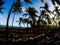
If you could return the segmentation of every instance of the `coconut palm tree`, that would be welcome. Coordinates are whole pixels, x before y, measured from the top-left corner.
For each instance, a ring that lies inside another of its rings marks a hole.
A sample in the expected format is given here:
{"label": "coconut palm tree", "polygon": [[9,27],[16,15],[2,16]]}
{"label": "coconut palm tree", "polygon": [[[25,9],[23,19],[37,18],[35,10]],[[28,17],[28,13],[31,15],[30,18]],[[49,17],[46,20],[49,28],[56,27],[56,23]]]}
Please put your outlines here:
{"label": "coconut palm tree", "polygon": [[51,22],[49,14],[46,14],[47,17],[46,18],[48,22],[48,24],[51,24]]}
{"label": "coconut palm tree", "polygon": [[9,41],[8,38],[8,34],[9,30],[8,32],[8,27],[10,16],[11,13],[15,2],[14,1],[9,11],[6,23],[6,35],[7,43]]}
{"label": "coconut palm tree", "polygon": [[14,15],[12,21],[12,28],[13,26],[14,20],[15,14],[16,14],[20,13],[20,15],[22,11],[22,7],[21,3],[15,2],[14,5],[12,12],[13,14],[14,12]]}
{"label": "coconut palm tree", "polygon": [[47,22],[40,17],[42,15],[40,15],[38,20],[37,21],[37,25],[41,25],[42,22],[43,26],[45,25],[43,24],[47,24]]}
{"label": "coconut palm tree", "polygon": [[40,25],[42,22],[43,26],[45,26],[43,25],[48,23],[44,20],[42,19],[45,19],[46,15],[46,11],[44,10],[42,10],[39,17],[38,16],[37,25]]}
{"label": "coconut palm tree", "polygon": [[45,24],[43,23],[47,24],[47,22],[43,21],[43,19],[47,17],[46,11],[44,10],[42,10],[41,14],[42,18],[42,23]]}
{"label": "coconut palm tree", "polygon": [[[39,20],[41,21],[38,21],[44,23],[42,24],[47,24],[48,21],[48,25],[49,24],[51,24],[51,20],[50,19],[49,14],[47,14],[45,10],[42,10],[41,13],[40,17],[39,15]],[[47,22],[45,21],[43,20],[45,17],[45,20],[47,20]],[[41,18],[42,15],[42,19]]]}
{"label": "coconut palm tree", "polygon": [[46,11],[44,10],[42,10],[41,13],[42,16],[45,16],[46,15]]}
{"label": "coconut palm tree", "polygon": [[37,18],[39,18],[37,21],[37,25],[40,25],[41,18],[42,16],[41,15]]}
{"label": "coconut palm tree", "polygon": [[35,26],[35,24],[36,18],[34,17],[39,17],[35,14],[38,13],[34,8],[28,7],[30,8],[26,9],[26,11],[31,19],[33,20],[33,26]]}
{"label": "coconut palm tree", "polygon": [[20,27],[21,27],[21,23],[27,23],[27,27],[28,29],[28,25],[29,19],[25,18],[24,19],[21,17],[18,19],[20,20],[15,22],[19,22]]}
{"label": "coconut palm tree", "polygon": [[59,20],[60,12],[59,13],[60,9],[57,9],[60,7],[56,6],[54,10],[52,11],[55,12],[54,19],[55,19]]}
{"label": "coconut palm tree", "polygon": [[27,27],[28,29],[29,20],[30,19],[27,18],[23,19],[25,24],[26,23],[27,23]]}
{"label": "coconut palm tree", "polygon": [[[6,37],[8,42],[8,27],[9,23],[10,15],[15,4],[15,2],[18,2],[18,4],[22,1],[20,0],[15,0],[12,5],[9,11],[6,23]],[[30,2],[29,1],[29,3],[30,3]]]}
{"label": "coconut palm tree", "polygon": [[49,6],[47,2],[46,1],[45,6],[41,6],[40,8],[42,8],[46,10],[46,13],[47,11],[50,15],[51,13],[54,14],[53,12],[49,10]]}
{"label": "coconut palm tree", "polygon": [[[27,29],[28,28],[28,24],[30,24],[31,28],[33,26],[32,22],[33,22],[31,19],[30,15],[26,21],[27,25]],[[23,16],[25,16],[25,17],[29,15],[28,12],[24,13]]]}
{"label": "coconut palm tree", "polygon": [[14,15],[12,21],[12,26],[13,28],[14,18],[16,13],[19,14],[17,13],[21,13],[22,9],[22,4],[21,6],[20,0],[16,0],[14,3],[13,8],[12,6],[11,12],[15,14]]}

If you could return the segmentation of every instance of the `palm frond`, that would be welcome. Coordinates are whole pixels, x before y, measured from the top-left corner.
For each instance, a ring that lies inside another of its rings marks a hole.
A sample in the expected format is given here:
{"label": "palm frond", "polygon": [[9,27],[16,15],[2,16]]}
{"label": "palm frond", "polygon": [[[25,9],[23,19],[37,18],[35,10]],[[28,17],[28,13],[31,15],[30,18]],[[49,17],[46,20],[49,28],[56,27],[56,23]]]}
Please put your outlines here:
{"label": "palm frond", "polygon": [[53,0],[51,0],[52,4],[55,5],[55,1]]}
{"label": "palm frond", "polygon": [[22,10],[22,6],[20,2],[18,1],[20,0],[17,0],[14,4],[12,12],[14,13],[18,13],[16,14],[20,13],[21,15]]}
{"label": "palm frond", "polygon": [[32,0],[24,0],[25,2],[30,3],[32,4]]}
{"label": "palm frond", "polygon": [[5,9],[4,7],[0,7],[0,10]]}
{"label": "palm frond", "polygon": [[3,14],[2,9],[6,9],[4,7],[0,7],[0,13]]}
{"label": "palm frond", "polygon": [[2,0],[0,0],[0,5],[1,7],[4,3]]}
{"label": "palm frond", "polygon": [[26,13],[22,15],[26,17],[28,14],[29,13]]}
{"label": "palm frond", "polygon": [[50,1],[54,4],[52,5],[55,5],[55,2],[60,5],[60,0],[52,0]]}
{"label": "palm frond", "polygon": [[4,14],[2,13],[4,12],[0,11],[1,14]]}
{"label": "palm frond", "polygon": [[41,0],[42,3],[44,3],[44,0]]}
{"label": "palm frond", "polygon": [[60,6],[60,0],[55,0],[57,4],[59,4]]}

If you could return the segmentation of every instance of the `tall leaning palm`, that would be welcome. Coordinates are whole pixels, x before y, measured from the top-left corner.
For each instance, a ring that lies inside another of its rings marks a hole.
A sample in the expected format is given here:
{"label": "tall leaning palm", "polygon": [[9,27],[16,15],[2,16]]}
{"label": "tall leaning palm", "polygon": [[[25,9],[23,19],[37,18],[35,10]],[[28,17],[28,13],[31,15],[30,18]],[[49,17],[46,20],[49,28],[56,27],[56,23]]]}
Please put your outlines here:
{"label": "tall leaning palm", "polygon": [[[20,0],[15,0],[12,5],[9,11],[6,23],[6,30],[8,30],[8,26],[10,17],[10,15],[15,4],[15,2],[21,3],[20,2],[22,1]],[[24,0],[25,2],[30,3],[31,3],[31,0]],[[7,32],[8,34],[8,31]]]}
{"label": "tall leaning palm", "polygon": [[11,13],[15,2],[14,1],[9,11],[6,23],[6,37],[7,43],[9,41],[8,38],[8,34],[9,30],[8,32],[8,27],[10,16]]}
{"label": "tall leaning palm", "polygon": [[20,2],[22,1],[20,0],[15,0],[12,5],[9,11],[6,23],[6,38],[8,42],[8,27],[9,23],[10,15],[15,4],[15,2],[21,3]]}

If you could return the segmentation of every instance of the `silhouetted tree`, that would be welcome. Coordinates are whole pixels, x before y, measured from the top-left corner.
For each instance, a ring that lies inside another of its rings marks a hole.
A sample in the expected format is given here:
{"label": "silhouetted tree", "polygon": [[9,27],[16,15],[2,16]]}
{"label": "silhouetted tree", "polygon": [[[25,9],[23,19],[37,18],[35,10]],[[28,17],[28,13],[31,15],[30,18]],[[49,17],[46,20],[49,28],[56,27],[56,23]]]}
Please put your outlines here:
{"label": "silhouetted tree", "polygon": [[46,18],[48,22],[48,24],[51,24],[51,22],[49,14],[46,14],[47,17]]}
{"label": "silhouetted tree", "polygon": [[46,1],[45,6],[43,6],[39,7],[44,9],[49,13],[53,13],[49,10],[49,6],[47,2]]}
{"label": "silhouetted tree", "polygon": [[29,20],[30,19],[27,18],[23,19],[23,23],[27,23],[27,27],[28,29]]}
{"label": "silhouetted tree", "polygon": [[42,20],[41,20],[43,24],[43,25],[47,23],[43,20],[44,19],[46,16],[46,11],[44,10],[42,10],[41,14],[42,18]]}
{"label": "silhouetted tree", "polygon": [[6,37],[8,42],[8,28],[10,16],[11,13],[16,1],[17,1],[19,5],[21,1],[22,0],[15,0],[12,5],[9,11],[6,24],[6,34],[7,36]]}
{"label": "silhouetted tree", "polygon": [[28,7],[30,8],[26,9],[26,11],[30,17],[33,21],[33,26],[35,26],[35,24],[36,18],[34,17],[39,17],[35,14],[38,13],[34,8]]}
{"label": "silhouetted tree", "polygon": [[16,12],[17,14],[20,13],[20,15],[22,11],[22,7],[21,3],[18,2],[20,1],[16,1],[14,4],[13,8],[12,13],[14,13],[14,15],[12,21],[12,26],[13,28],[14,19]]}

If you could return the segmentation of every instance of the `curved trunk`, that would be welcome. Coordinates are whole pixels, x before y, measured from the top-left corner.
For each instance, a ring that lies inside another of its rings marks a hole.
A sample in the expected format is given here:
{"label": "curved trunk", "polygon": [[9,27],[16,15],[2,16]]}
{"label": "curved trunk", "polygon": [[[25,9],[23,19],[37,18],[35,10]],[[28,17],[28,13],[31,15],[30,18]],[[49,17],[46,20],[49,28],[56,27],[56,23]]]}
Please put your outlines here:
{"label": "curved trunk", "polygon": [[12,21],[12,29],[13,27],[13,26],[15,14],[14,15]]}
{"label": "curved trunk", "polygon": [[9,34],[8,28],[10,27],[8,27],[10,16],[11,12],[13,8],[14,3],[13,3],[9,11],[6,23],[6,38],[8,43],[8,32]]}

